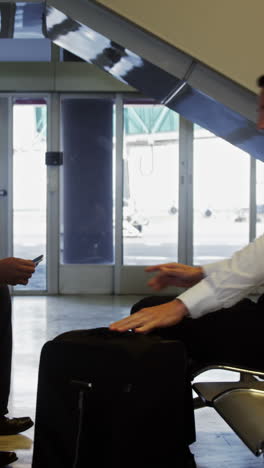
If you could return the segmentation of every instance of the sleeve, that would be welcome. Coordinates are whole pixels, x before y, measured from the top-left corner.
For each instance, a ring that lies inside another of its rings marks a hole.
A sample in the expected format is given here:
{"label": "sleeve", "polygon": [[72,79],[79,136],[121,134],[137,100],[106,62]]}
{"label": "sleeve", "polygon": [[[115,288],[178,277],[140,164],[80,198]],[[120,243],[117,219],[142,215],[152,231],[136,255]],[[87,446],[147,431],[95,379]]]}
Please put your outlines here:
{"label": "sleeve", "polygon": [[229,259],[214,263],[203,267],[206,277],[196,285],[178,296],[178,297],[185,305],[189,311],[191,317],[197,318],[209,312],[212,312],[221,308],[226,308],[230,307],[246,296],[259,286],[264,283],[264,236],[261,236],[244,248],[238,251]]}

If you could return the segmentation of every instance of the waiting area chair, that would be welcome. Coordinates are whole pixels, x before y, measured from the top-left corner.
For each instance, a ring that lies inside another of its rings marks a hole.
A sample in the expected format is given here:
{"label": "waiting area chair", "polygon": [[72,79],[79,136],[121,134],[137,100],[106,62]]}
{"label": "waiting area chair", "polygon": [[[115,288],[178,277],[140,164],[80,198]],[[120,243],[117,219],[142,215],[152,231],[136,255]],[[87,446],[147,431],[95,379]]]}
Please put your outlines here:
{"label": "waiting area chair", "polygon": [[193,379],[197,376],[206,371],[214,369],[222,369],[228,371],[240,373],[240,378],[238,381],[214,382],[199,382],[193,383],[193,388],[199,397],[194,398],[194,404],[195,410],[204,406],[213,407],[253,453],[257,456],[264,455],[264,371],[236,367],[232,365],[210,365],[210,366],[194,370],[192,375]]}

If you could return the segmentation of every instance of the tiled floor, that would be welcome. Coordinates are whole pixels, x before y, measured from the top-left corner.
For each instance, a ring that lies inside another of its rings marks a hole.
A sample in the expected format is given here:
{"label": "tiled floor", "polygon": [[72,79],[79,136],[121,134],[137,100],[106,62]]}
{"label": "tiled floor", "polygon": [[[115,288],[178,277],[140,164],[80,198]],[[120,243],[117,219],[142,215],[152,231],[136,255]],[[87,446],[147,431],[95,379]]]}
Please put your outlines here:
{"label": "tiled floor", "polygon": [[[56,297],[27,296],[21,297],[16,296],[13,300],[14,326],[14,346],[12,391],[9,408],[10,416],[17,416],[30,415],[34,420],[39,356],[42,346],[46,341],[67,330],[82,328],[92,328],[102,326],[106,326],[112,321],[125,316],[129,313],[130,307],[139,297],[133,296],[62,296]],[[192,449],[195,454],[198,468],[222,468],[226,465],[233,468],[256,468],[263,465],[263,459],[257,458],[251,453],[218,415],[212,409],[204,408],[196,411],[197,442],[193,445]],[[22,435],[6,437],[0,437],[0,450],[15,450],[20,459],[12,466],[16,468],[30,468],[31,464],[34,429],[32,428]],[[217,378],[217,374],[210,373],[211,378]]]}

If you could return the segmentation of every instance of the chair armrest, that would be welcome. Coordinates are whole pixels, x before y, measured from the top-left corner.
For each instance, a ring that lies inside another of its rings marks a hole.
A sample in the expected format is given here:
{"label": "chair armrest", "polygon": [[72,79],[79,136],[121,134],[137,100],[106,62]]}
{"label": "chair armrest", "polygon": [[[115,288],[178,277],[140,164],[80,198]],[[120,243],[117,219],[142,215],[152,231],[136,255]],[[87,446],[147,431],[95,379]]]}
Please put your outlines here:
{"label": "chair armrest", "polygon": [[259,376],[259,377],[264,379],[264,371],[259,369],[249,368],[248,368],[241,366],[237,366],[233,364],[222,364],[214,363],[216,364],[212,364],[204,366],[199,366],[199,364],[195,365],[195,364],[191,367],[193,367],[192,374],[192,379],[193,379],[202,373],[211,370],[216,369],[220,369],[229,371],[233,372],[237,372],[241,374],[247,374],[255,376]]}
{"label": "chair armrest", "polygon": [[253,389],[234,389],[223,393],[214,399],[213,406],[234,431],[256,456],[263,454],[264,450],[264,427],[263,423],[264,417],[264,391],[261,391]]}

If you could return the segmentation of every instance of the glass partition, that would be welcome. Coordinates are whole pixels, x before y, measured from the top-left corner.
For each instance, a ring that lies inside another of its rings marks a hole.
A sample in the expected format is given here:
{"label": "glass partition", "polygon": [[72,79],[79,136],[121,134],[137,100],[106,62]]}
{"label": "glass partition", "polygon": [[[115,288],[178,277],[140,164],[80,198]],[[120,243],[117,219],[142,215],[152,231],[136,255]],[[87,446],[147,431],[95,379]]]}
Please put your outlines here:
{"label": "glass partition", "polygon": [[257,211],[256,216],[256,236],[258,237],[263,234],[264,234],[264,164],[262,161],[258,160],[256,162],[256,202],[257,206],[256,211]]}
{"label": "glass partition", "polygon": [[248,154],[201,128],[196,126],[194,133],[194,174],[193,178],[194,188],[194,264],[203,264],[223,259],[231,255],[249,242],[249,186],[250,158]]}
{"label": "glass partition", "polygon": [[46,204],[47,184],[45,158],[47,131],[47,120],[46,103],[44,99],[38,100],[18,100],[14,100],[13,111],[13,255],[21,258],[32,259],[44,253],[44,259],[38,266],[35,273],[29,282],[27,286],[16,286],[15,289],[32,290],[46,290]]}
{"label": "glass partition", "polygon": [[176,113],[161,105],[145,104],[132,104],[124,105],[124,150],[123,154],[124,174],[123,223],[123,264],[128,265],[146,265],[177,260],[178,238],[178,182],[179,160],[179,117]]}

